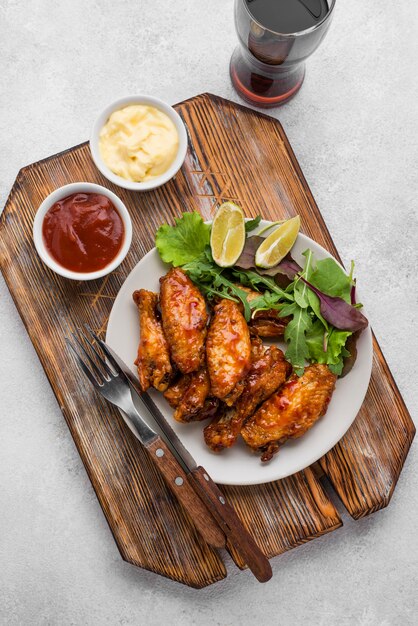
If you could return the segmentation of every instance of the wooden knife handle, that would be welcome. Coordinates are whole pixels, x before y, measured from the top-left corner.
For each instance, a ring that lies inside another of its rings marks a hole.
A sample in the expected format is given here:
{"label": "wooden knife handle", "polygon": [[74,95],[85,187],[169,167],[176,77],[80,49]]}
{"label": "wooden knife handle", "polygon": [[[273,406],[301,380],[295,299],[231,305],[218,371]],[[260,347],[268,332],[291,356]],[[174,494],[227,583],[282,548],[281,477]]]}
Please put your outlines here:
{"label": "wooden knife handle", "polygon": [[245,528],[231,505],[229,505],[221,491],[206,472],[203,467],[198,467],[192,471],[190,475],[195,484],[196,491],[201,498],[207,505],[213,516],[225,534],[229,543],[235,547],[242,557],[248,567],[260,582],[266,582],[272,577],[272,570],[269,562],[256,543],[253,538]]}
{"label": "wooden knife handle", "polygon": [[216,522],[212,516],[211,512],[200,498],[195,491],[191,482],[183,469],[171,451],[160,436],[158,436],[145,446],[154,462],[162,473],[167,484],[171,491],[182,505],[189,515],[196,528],[204,540],[213,547],[222,548],[226,546],[226,538],[224,533]]}

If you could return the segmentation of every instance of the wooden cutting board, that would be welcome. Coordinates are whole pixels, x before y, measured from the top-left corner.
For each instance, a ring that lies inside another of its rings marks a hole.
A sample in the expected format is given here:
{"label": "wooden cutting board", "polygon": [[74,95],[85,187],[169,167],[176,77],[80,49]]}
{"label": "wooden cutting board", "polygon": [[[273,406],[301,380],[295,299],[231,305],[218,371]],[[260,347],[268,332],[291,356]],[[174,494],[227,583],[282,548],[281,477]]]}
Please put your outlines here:
{"label": "wooden cutting board", "polygon": [[[18,174],[0,222],[0,254],[2,272],[53,389],[124,560],[198,589],[226,577],[226,570],[218,553],[201,542],[200,538],[116,410],[96,395],[89,383],[81,379],[65,348],[64,339],[69,330],[85,322],[103,335],[114,298],[128,273],[153,245],[157,227],[186,211],[196,210],[209,219],[220,202],[230,199],[240,204],[248,215],[262,214],[266,219],[277,220],[300,214],[303,232],[339,257],[279,121],[210,94],[203,94],[176,106],[188,129],[189,148],[186,160],[176,178],[163,187],[140,195],[111,185],[95,168],[86,143],[23,168]],[[359,416],[343,439],[315,466],[283,480],[259,486],[243,487],[221,487],[266,554],[272,557],[341,526],[341,519],[318,478],[319,464],[350,514],[357,519],[388,505],[416,430],[375,339],[373,369],[369,390]],[[62,185],[78,181],[96,182],[112,189],[126,204],[133,220],[133,245],[123,264],[106,278],[88,283],[67,281],[50,271],[38,258],[32,240],[32,222],[38,206],[50,192]]]}

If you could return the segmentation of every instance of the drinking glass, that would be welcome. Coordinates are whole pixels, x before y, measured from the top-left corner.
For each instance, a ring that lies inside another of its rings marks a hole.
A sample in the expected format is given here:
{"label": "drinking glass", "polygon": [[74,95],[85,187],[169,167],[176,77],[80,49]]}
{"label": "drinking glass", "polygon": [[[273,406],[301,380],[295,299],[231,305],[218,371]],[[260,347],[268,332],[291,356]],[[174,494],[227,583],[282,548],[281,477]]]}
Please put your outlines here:
{"label": "drinking glass", "polygon": [[[330,25],[336,0],[328,0],[328,10],[325,16],[310,28],[291,33],[281,33],[269,28],[269,24],[257,21],[250,12],[249,7],[252,0],[235,0],[235,23],[239,44],[231,57],[230,72],[232,82],[236,90],[243,99],[259,107],[273,107],[284,103],[294,96],[302,85],[305,74],[305,61],[317,48],[325,36]],[[307,6],[307,0],[293,0]]]}

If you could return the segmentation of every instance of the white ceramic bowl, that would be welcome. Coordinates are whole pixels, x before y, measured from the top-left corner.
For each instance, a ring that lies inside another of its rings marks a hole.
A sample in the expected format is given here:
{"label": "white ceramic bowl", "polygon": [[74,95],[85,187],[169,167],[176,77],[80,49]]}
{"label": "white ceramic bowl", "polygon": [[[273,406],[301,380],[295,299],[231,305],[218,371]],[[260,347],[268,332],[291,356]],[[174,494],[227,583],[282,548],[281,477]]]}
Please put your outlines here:
{"label": "white ceramic bowl", "polygon": [[[118,100],[109,105],[100,113],[93,126],[90,141],[90,148],[93,160],[96,166],[103,175],[110,181],[116,185],[134,191],[147,191],[158,187],[164,184],[174,177],[182,165],[185,159],[188,145],[186,128],[182,120],[174,108],[161,100],[151,96],[141,95],[136,96],[129,96]],[[159,176],[151,180],[142,182],[135,182],[124,179],[113,172],[107,167],[100,154],[99,145],[99,136],[101,130],[108,120],[111,114],[117,110],[133,104],[140,104],[153,106],[167,115],[173,122],[177,130],[179,138],[179,145],[176,157],[168,170]]]}
{"label": "white ceramic bowl", "polygon": [[[58,274],[66,278],[79,281],[85,281],[98,279],[108,274],[117,268],[125,257],[130,247],[132,239],[132,222],[128,211],[124,203],[112,192],[106,188],[96,184],[85,182],[77,182],[60,187],[44,199],[35,216],[33,227],[33,237],[36,249],[41,259],[47,266]],[[55,261],[48,251],[45,245],[42,232],[42,225],[45,216],[50,207],[58,201],[68,196],[77,193],[96,193],[101,194],[109,198],[117,210],[123,222],[125,235],[123,244],[119,252],[112,262],[100,270],[85,273],[72,271],[67,269]]]}

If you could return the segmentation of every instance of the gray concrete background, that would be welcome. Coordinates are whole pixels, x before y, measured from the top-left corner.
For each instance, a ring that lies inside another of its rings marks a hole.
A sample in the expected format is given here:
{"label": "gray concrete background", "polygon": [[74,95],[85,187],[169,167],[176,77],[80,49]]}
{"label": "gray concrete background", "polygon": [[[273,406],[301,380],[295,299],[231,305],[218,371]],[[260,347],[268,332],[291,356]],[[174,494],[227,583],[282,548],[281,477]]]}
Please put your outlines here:
{"label": "gray concrete background", "polygon": [[[0,623],[69,625],[140,624],[293,624],[382,626],[416,624],[418,619],[417,446],[412,448],[389,509],[356,523],[344,516],[344,528],[273,561],[274,579],[264,587],[231,566],[227,580],[197,592],[122,562],[55,399],[2,279],[0,281]],[[417,299],[418,173],[418,87],[416,77],[418,10],[413,0],[390,4],[375,0],[338,0],[334,23],[323,45],[309,61],[305,84],[294,101],[271,112],[282,122],[344,262],[356,258],[358,279],[374,329],[412,416],[417,414],[416,362],[418,347],[416,324]],[[192,1],[94,0],[1,0],[0,5],[0,207],[5,201],[20,167],[87,139],[93,118],[104,105],[119,96],[137,92],[152,93],[173,103],[207,90],[239,102],[229,82],[228,61],[235,44],[231,0]]]}

